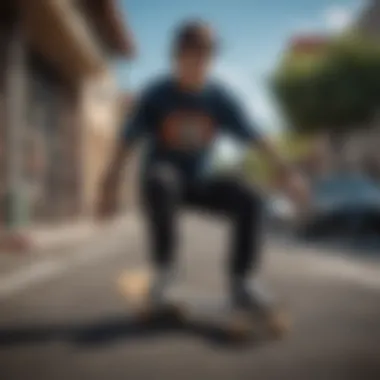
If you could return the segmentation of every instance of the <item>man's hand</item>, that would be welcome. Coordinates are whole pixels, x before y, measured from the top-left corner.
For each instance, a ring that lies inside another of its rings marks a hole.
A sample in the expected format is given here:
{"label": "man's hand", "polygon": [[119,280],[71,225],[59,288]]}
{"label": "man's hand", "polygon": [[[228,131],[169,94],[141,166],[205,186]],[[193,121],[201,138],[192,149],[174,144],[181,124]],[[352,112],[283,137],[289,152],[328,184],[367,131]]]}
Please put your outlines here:
{"label": "man's hand", "polygon": [[116,188],[105,184],[101,189],[96,210],[96,218],[100,221],[106,221],[112,219],[116,215],[118,207],[118,199],[117,192]]}
{"label": "man's hand", "polygon": [[284,158],[280,156],[274,145],[267,139],[264,138],[259,141],[259,147],[275,170],[275,178],[276,186],[282,191],[300,208],[304,210],[309,208],[310,200],[310,193],[308,184],[304,177],[298,171],[293,169],[291,165],[288,164]]}
{"label": "man's hand", "polygon": [[96,216],[99,221],[105,221],[111,219],[116,216],[118,209],[118,198],[120,186],[122,169],[124,165],[125,159],[128,153],[125,144],[122,142],[116,145],[115,150],[101,185],[98,200],[96,212]]}
{"label": "man's hand", "polygon": [[285,192],[294,203],[301,209],[308,208],[310,204],[310,192],[309,185],[302,175],[295,171],[294,171],[289,173],[289,174],[285,179],[283,186]]}

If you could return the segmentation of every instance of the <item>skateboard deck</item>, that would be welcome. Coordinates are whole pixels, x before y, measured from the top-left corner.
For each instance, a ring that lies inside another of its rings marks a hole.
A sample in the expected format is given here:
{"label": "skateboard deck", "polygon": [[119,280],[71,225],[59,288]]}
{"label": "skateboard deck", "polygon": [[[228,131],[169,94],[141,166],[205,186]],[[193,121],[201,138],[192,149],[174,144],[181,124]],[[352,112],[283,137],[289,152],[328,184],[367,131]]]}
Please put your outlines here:
{"label": "skateboard deck", "polygon": [[195,325],[217,329],[230,339],[237,340],[246,340],[252,337],[268,337],[281,338],[290,330],[290,321],[288,316],[281,310],[266,315],[245,311],[239,311],[233,308],[227,299],[216,295],[207,296],[199,292],[173,292],[169,294],[167,302],[159,307],[152,305],[149,301],[149,292],[153,276],[151,272],[143,269],[123,272],[118,281],[119,290],[127,302],[133,314],[139,322],[151,322],[158,319],[175,322],[180,325]]}
{"label": "skateboard deck", "polygon": [[141,322],[150,322],[157,319],[175,319],[180,322],[182,315],[181,311],[178,305],[171,300],[164,304],[159,306],[159,307],[152,304],[149,299],[149,294],[151,287],[153,275],[149,270],[134,270],[132,271],[128,271],[122,274],[118,280],[118,287],[120,292],[126,300],[134,316]]}

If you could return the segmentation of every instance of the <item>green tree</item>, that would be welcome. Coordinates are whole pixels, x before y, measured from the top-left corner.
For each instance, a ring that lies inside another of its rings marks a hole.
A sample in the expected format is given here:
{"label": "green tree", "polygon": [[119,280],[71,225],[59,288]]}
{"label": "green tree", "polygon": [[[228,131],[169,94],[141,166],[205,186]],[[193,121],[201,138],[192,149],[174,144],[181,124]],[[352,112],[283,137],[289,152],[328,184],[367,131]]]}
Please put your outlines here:
{"label": "green tree", "polygon": [[[297,162],[308,154],[312,147],[313,141],[313,137],[305,136],[292,132],[286,132],[273,138],[273,143],[281,154],[291,161]],[[258,152],[254,151],[250,151],[245,160],[245,171],[257,182],[264,186],[270,186],[274,178],[274,168],[271,167],[265,158]]]}
{"label": "green tree", "polygon": [[350,34],[330,41],[325,49],[314,54],[306,53],[288,53],[280,63],[273,77],[273,90],[286,119],[290,129],[306,134],[311,134],[322,131],[327,131],[335,143],[340,144],[346,133],[351,130],[368,126],[378,112],[380,103],[380,46],[367,38],[357,35]]}

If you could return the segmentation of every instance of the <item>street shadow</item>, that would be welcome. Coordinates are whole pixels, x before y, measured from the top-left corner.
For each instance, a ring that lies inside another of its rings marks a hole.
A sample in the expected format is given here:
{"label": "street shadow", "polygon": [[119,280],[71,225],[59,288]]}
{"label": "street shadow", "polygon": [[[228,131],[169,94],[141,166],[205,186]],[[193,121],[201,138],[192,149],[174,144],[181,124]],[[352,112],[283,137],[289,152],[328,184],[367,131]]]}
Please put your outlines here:
{"label": "street shadow", "polygon": [[352,232],[346,230],[340,231],[332,230],[324,234],[312,234],[308,235],[298,234],[284,230],[272,230],[267,233],[267,240],[275,241],[280,244],[289,245],[294,244],[299,247],[312,248],[318,249],[321,253],[336,254],[340,256],[345,256],[349,258],[358,258],[370,261],[374,260],[378,262],[380,255],[380,230],[375,232],[367,231]]}
{"label": "street shadow", "polygon": [[318,248],[321,252],[325,251],[329,253],[336,253],[340,255],[344,254],[346,257],[359,258],[362,260],[378,260],[380,257],[380,237],[371,235],[351,235],[348,234],[344,235],[339,235],[327,237],[303,237],[298,239],[298,243],[310,247]]}
{"label": "street shadow", "polygon": [[117,341],[131,342],[161,338],[175,335],[180,336],[188,336],[200,338],[204,341],[216,347],[223,348],[245,348],[248,344],[251,348],[264,342],[256,337],[252,336],[248,339],[240,340],[233,339],[227,331],[220,326],[208,321],[202,321],[180,322],[175,320],[163,319],[159,319],[146,323],[137,322],[134,318],[124,315],[116,316],[116,317],[78,325],[52,325],[0,328],[0,348],[10,348],[16,346],[53,343],[58,341],[81,346],[94,347],[113,343]]}

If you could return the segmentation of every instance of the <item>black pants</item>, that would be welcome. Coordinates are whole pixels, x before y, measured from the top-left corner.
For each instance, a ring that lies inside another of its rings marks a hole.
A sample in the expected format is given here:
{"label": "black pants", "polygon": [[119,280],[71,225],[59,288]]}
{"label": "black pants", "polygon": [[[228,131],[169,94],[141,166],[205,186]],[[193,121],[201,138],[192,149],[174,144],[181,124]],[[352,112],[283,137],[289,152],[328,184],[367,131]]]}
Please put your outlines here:
{"label": "black pants", "polygon": [[252,269],[257,269],[260,257],[261,243],[261,225],[262,205],[261,198],[258,193],[248,186],[234,179],[222,178],[217,178],[204,182],[189,183],[179,175],[177,171],[169,165],[158,165],[148,175],[143,187],[143,195],[144,209],[148,224],[148,233],[151,244],[152,258],[157,268],[167,267],[173,264],[177,243],[177,221],[178,211],[182,208],[218,213],[227,217],[232,224],[232,238],[228,260],[228,271],[231,276],[244,276]]}

